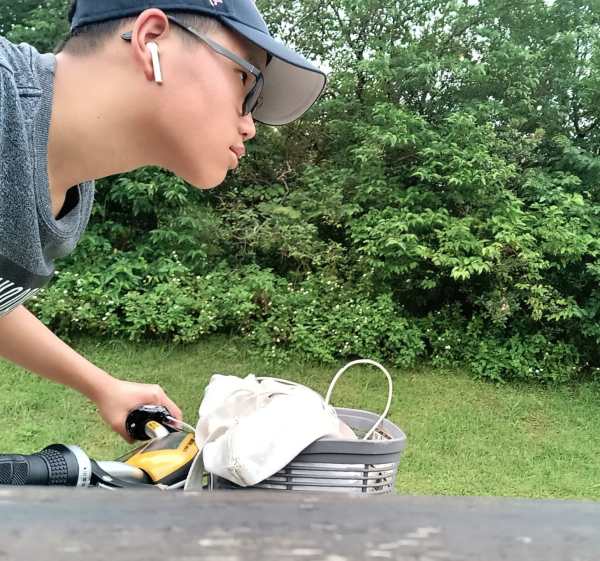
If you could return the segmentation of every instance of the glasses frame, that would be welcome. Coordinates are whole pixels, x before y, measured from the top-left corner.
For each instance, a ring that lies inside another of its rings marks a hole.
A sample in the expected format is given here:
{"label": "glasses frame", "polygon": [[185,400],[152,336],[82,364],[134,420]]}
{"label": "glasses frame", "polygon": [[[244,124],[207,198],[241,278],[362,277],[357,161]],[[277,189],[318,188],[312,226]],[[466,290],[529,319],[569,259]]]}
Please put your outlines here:
{"label": "glasses frame", "polygon": [[[251,89],[245,97],[242,108],[243,117],[253,112],[260,106],[262,99],[261,95],[264,84],[264,76],[260,70],[253,65],[214,41],[207,36],[191,26],[188,26],[174,16],[166,15],[168,20],[202,40],[210,49],[234,62],[249,72],[255,77],[255,81]],[[131,41],[133,32],[131,31],[120,36],[127,41]]]}

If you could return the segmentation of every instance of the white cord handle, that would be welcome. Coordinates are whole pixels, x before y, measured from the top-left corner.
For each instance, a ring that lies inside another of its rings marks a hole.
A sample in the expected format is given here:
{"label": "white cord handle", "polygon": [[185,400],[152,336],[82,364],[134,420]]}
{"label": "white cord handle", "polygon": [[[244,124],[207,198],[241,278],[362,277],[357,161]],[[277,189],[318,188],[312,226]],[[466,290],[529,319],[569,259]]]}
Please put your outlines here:
{"label": "white cord handle", "polygon": [[351,366],[359,364],[370,364],[376,366],[385,373],[389,384],[389,393],[386,407],[382,415],[371,429],[362,440],[366,440],[371,437],[377,428],[387,416],[390,408],[393,394],[393,382],[389,373],[382,365],[375,361],[368,359],[361,359],[349,363],[341,369],[338,372],[335,376],[330,385],[324,402],[329,405],[332,392],[338,380],[345,371]]}
{"label": "white cord handle", "polygon": [[181,420],[177,420],[177,419],[171,416],[167,416],[167,419],[173,423],[177,423],[188,429],[191,433],[195,433],[196,429],[194,427],[187,423]]}

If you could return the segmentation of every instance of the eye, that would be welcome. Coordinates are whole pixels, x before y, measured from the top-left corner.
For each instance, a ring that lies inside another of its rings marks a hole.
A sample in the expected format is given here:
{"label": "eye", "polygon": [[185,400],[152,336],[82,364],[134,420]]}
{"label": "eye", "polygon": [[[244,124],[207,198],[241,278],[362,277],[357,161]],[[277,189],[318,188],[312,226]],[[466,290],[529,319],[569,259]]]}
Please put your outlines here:
{"label": "eye", "polygon": [[240,73],[243,85],[245,86],[247,84],[248,80],[248,76],[247,72],[243,71],[240,71]]}

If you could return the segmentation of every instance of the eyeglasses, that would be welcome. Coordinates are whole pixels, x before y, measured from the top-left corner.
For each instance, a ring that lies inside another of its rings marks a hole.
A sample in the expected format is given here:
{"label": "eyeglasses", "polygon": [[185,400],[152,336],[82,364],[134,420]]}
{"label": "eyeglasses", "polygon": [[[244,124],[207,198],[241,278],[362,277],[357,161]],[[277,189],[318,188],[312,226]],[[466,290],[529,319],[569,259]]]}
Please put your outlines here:
{"label": "eyeglasses", "polygon": [[[264,77],[261,71],[251,64],[227,49],[217,43],[204,34],[192,27],[188,26],[173,16],[167,16],[168,20],[202,40],[205,44],[215,52],[233,61],[253,75],[255,80],[251,88],[245,97],[242,108],[243,117],[253,112],[262,105],[262,98],[261,96],[264,85]],[[128,32],[122,35],[122,40],[131,41],[132,37],[132,32]]]}

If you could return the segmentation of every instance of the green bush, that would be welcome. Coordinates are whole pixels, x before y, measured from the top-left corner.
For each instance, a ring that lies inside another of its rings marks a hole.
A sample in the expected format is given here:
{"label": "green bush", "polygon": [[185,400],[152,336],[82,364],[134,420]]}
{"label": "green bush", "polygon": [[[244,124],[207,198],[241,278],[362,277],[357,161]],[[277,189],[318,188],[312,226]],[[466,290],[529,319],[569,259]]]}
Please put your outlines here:
{"label": "green bush", "polygon": [[[232,333],[243,338],[268,360],[291,360],[302,356],[327,361],[363,356],[404,364],[427,359],[440,366],[465,365],[477,375],[499,381],[513,378],[565,381],[588,367],[599,368],[600,315],[600,0],[582,4],[576,0],[457,3],[410,1],[336,0],[328,3],[288,0],[276,3],[259,2],[275,32],[302,51],[326,61],[333,70],[323,99],[303,119],[290,126],[273,129],[260,126],[241,167],[218,190],[198,192],[168,172],[150,168],[99,182],[92,224],[74,254],[60,263],[56,280],[29,305],[62,336],[83,331],[138,340],[157,336],[186,344],[213,333]],[[27,21],[39,22],[45,6],[23,13],[10,14],[14,36],[27,35]],[[61,1],[46,2],[52,22]]]}

